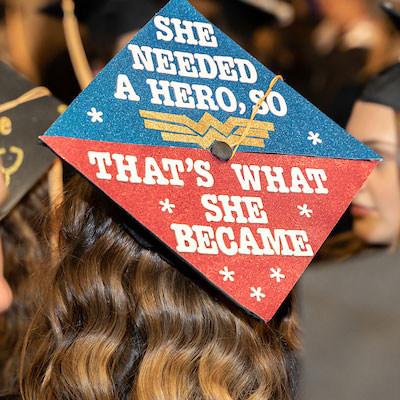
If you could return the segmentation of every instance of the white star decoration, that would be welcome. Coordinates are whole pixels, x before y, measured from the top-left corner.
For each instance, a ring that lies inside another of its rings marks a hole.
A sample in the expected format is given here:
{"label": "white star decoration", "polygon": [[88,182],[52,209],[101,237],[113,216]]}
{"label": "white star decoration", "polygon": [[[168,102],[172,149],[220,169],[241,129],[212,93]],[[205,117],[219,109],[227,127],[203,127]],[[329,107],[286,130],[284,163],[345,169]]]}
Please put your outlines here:
{"label": "white star decoration", "polygon": [[322,141],[319,137],[320,135],[319,133],[315,133],[315,134],[311,131],[309,131],[309,136],[307,138],[308,140],[312,140],[312,143],[315,147],[318,143],[322,143]]}
{"label": "white star decoration", "polygon": [[261,300],[261,298],[265,298],[267,296],[260,291],[262,290],[261,287],[259,287],[256,289],[253,287],[251,287],[252,294],[251,292],[250,297],[256,297],[257,301],[260,302]]}
{"label": "white star decoration", "polygon": [[275,280],[279,283],[283,278],[284,280],[285,276],[284,274],[281,274],[281,268],[277,268],[276,271],[274,268],[270,268],[270,271],[273,273],[269,275],[271,279],[277,279]]}
{"label": "white star decoration", "polygon": [[161,211],[163,212],[168,211],[171,215],[173,212],[173,208],[175,208],[175,205],[170,203],[168,198],[163,201],[160,201],[159,203],[162,207]]}
{"label": "white star decoration", "polygon": [[300,216],[301,216],[305,215],[307,218],[311,218],[311,214],[314,212],[306,207],[308,207],[307,204],[303,204],[303,206],[298,205],[297,207],[300,211]]}
{"label": "white star decoration", "polygon": [[92,123],[98,122],[102,123],[103,121],[103,119],[101,117],[103,116],[103,112],[99,111],[98,112],[94,106],[93,108],[92,106],[91,111],[87,112],[87,115],[90,117],[92,117],[91,120]]}
{"label": "white star decoration", "polygon": [[229,271],[228,267],[226,266],[221,271],[220,269],[219,274],[223,275],[223,281],[225,281],[229,280],[233,282],[234,280],[233,275],[235,275],[235,272],[233,271]]}

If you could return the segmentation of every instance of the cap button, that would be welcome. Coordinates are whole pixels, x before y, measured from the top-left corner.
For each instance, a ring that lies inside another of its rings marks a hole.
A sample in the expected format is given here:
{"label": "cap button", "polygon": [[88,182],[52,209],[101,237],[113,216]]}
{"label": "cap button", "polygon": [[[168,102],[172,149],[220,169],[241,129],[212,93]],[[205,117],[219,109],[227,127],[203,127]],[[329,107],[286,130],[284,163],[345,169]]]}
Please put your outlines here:
{"label": "cap button", "polygon": [[217,158],[222,161],[227,161],[231,158],[232,154],[232,148],[225,142],[219,141],[215,141],[210,148],[211,154]]}

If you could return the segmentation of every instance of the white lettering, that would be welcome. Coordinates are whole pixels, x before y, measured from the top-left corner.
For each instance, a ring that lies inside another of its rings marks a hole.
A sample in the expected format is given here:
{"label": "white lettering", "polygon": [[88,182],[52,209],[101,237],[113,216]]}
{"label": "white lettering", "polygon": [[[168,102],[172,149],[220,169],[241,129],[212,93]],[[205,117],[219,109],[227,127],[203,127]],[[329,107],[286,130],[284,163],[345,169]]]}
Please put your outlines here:
{"label": "white lettering", "polygon": [[[195,94],[197,101],[196,108],[202,110],[206,110],[210,109],[215,111],[219,110],[219,108],[215,103],[212,97],[213,95],[211,88],[205,85],[198,85],[194,84],[193,86],[192,84],[192,89],[195,93]],[[208,104],[205,103],[207,102]]]}
{"label": "white lettering", "polygon": [[140,49],[138,45],[129,44],[127,47],[131,51],[133,60],[132,68],[136,70],[144,70],[152,72],[154,71],[154,65],[152,57],[152,53],[153,49],[147,46],[142,46]]}
{"label": "white lettering", "polygon": [[[249,255],[251,254],[256,255],[263,255],[263,252],[259,247],[249,227],[242,227],[240,233],[240,246],[238,251],[240,254]],[[251,251],[250,253],[249,247],[253,249]]]}
{"label": "white lettering", "polygon": [[112,161],[109,152],[99,152],[89,151],[88,154],[89,161],[91,165],[97,165],[100,171],[96,173],[96,177],[99,179],[106,180],[111,180],[112,176],[111,174],[107,173],[106,168],[106,166],[110,166],[112,165]]}
{"label": "white lettering", "polygon": [[[114,94],[114,97],[121,100],[125,100],[127,99],[133,101],[140,101],[140,98],[135,92],[127,75],[123,74],[119,74],[117,78],[116,91]],[[128,93],[128,95],[125,94]]]}
{"label": "white lettering", "polygon": [[214,215],[209,212],[206,212],[205,215],[207,222],[219,222],[223,219],[223,214],[221,210],[217,205],[216,207],[217,201],[217,196],[214,194],[206,194],[201,197],[201,203],[202,205],[205,209],[214,213]]}
{"label": "white lettering", "polygon": [[327,177],[325,171],[322,169],[312,169],[306,168],[305,170],[307,177],[310,181],[314,180],[317,184],[317,188],[315,189],[315,193],[320,194],[328,194],[328,189],[323,186],[322,181],[326,182],[327,181]]}
{"label": "white lettering", "polygon": [[210,164],[207,160],[207,162],[200,160],[196,160],[194,164],[194,171],[201,177],[197,177],[196,181],[198,187],[208,187],[206,188],[212,187],[214,183],[214,179],[211,173],[209,172],[210,168]]}
{"label": "white lettering", "polygon": [[[235,239],[234,234],[232,228],[220,227],[218,227],[215,234],[216,239],[219,249],[225,254],[229,256],[233,256],[237,254],[238,250],[238,244],[232,241]],[[231,239],[231,246],[232,247],[228,248],[224,240],[224,236],[225,234],[230,241]]]}
{"label": "white lettering", "polygon": [[193,232],[191,228],[187,225],[183,224],[171,224],[171,229],[175,232],[175,236],[177,244],[176,251],[184,253],[194,253],[197,249],[197,245],[196,240],[192,239]]}
{"label": "white lettering", "polygon": [[[236,111],[237,107],[237,101],[235,96],[231,90],[227,88],[223,87],[219,87],[216,89],[215,96],[218,104],[221,109],[226,112],[232,112]],[[224,95],[226,95],[228,102],[229,100],[229,105],[225,102]]]}
{"label": "white lettering", "polygon": [[156,57],[157,65],[156,72],[162,74],[177,75],[177,71],[176,67],[172,62],[174,59],[172,52],[170,50],[162,49],[153,49],[153,53],[154,53]]}
{"label": "white lettering", "polygon": [[263,254],[268,255],[273,255],[292,256],[293,252],[289,247],[286,237],[287,232],[283,229],[275,229],[272,236],[270,229],[266,228],[258,228],[257,232],[261,237],[263,244],[264,248],[263,250]]}
{"label": "white lettering", "polygon": [[183,108],[194,109],[195,107],[195,102],[193,97],[191,96],[192,92],[191,87],[189,84],[180,82],[171,82],[170,84],[174,92],[175,100],[176,98],[175,105],[177,107]]}
{"label": "white lettering", "polygon": [[[115,180],[122,182],[128,182],[128,179],[132,183],[141,183],[142,179],[138,176],[136,167],[137,157],[128,155],[124,157],[124,155],[120,154],[113,154],[111,158],[115,160],[118,173]],[[130,174],[130,178],[125,174],[128,170]],[[128,165],[124,164],[125,159]]]}
{"label": "white lettering", "polygon": [[[271,168],[270,166],[262,166],[261,169],[264,173],[267,181],[268,182],[267,191],[269,192],[273,192],[288,193],[290,192],[285,183],[285,181],[283,177],[283,168],[279,167],[275,167]],[[275,176],[274,177],[271,173],[271,169],[275,174]],[[279,187],[277,188],[274,183],[278,183]]]}
{"label": "white lettering", "polygon": [[[260,177],[259,172],[261,167],[254,165],[249,165],[251,166],[236,164],[231,164],[231,168],[235,171],[236,176],[241,186],[242,190],[250,190],[250,184],[252,190],[257,191],[261,191]],[[243,168],[243,174],[240,172]]]}
{"label": "white lettering", "polygon": [[[218,195],[218,199],[222,204],[224,211],[225,217],[222,219],[226,222],[230,222],[232,223],[236,221],[238,223],[246,223],[248,219],[244,217],[243,211],[241,205],[241,196],[236,196]],[[231,213],[235,213],[237,215],[236,220]]]}
{"label": "white lettering", "polygon": [[245,83],[252,84],[256,82],[258,78],[257,72],[253,64],[248,60],[235,58],[234,61],[237,65],[239,70],[239,81],[243,83]]}
{"label": "white lettering", "polygon": [[147,185],[155,185],[156,183],[159,185],[168,185],[169,181],[165,178],[155,159],[151,157],[146,157],[145,162],[145,176],[143,180],[143,183]]}
{"label": "white lettering", "polygon": [[[301,192],[310,194],[314,192],[315,191],[311,188],[303,174],[300,168],[296,167],[293,167],[291,171],[292,181],[292,185],[290,189],[291,192],[296,193],[301,193]],[[300,187],[301,185],[303,188],[302,190]]]}
{"label": "white lettering", "polygon": [[158,15],[154,17],[154,24],[155,26],[158,30],[156,34],[157,39],[160,40],[166,41],[168,42],[173,40],[174,34],[172,30],[168,27],[170,25],[170,21],[168,17],[163,17],[159,15]]}
{"label": "white lettering", "polygon": [[219,79],[228,81],[232,81],[237,82],[238,80],[238,75],[237,73],[234,69],[235,65],[233,58],[228,56],[214,56],[214,59],[217,64],[220,73],[218,77]]}
{"label": "white lettering", "polygon": [[258,197],[248,197],[244,196],[243,198],[242,196],[242,201],[246,206],[248,214],[248,223],[267,224],[268,222],[268,218],[266,212],[262,210],[263,206],[262,199]]}
{"label": "white lettering", "polygon": [[218,68],[215,62],[212,57],[206,54],[199,54],[195,53],[194,56],[198,63],[199,73],[199,77],[205,79],[215,79],[218,73]]}
{"label": "white lettering", "polygon": [[185,77],[198,78],[199,76],[198,72],[196,67],[193,66],[195,61],[194,58],[193,54],[184,52],[175,51],[174,54],[177,60],[179,68],[179,73],[178,71],[179,76]]}
{"label": "white lettering", "polygon": [[[152,79],[147,79],[146,82],[150,87],[152,95],[151,102],[153,104],[168,106],[174,106],[175,104],[170,95],[170,89],[169,91],[170,83],[167,81],[162,81],[164,80],[159,81]],[[164,101],[161,100],[160,96],[164,96]]]}
{"label": "white lettering", "polygon": [[212,228],[208,226],[204,226],[194,225],[192,229],[196,236],[197,242],[198,243],[197,252],[200,254],[218,254],[218,248],[216,243],[213,239],[214,239],[214,232]]}
{"label": "white lettering", "polygon": [[199,40],[198,44],[201,46],[206,47],[218,47],[217,39],[216,38],[214,34],[214,30],[212,25],[210,23],[198,22],[194,22],[193,25],[196,29],[196,30]]}
{"label": "white lettering", "polygon": [[181,178],[180,180],[179,172],[184,172],[184,166],[182,160],[168,159],[163,158],[162,163],[164,171],[170,171],[172,175],[172,179],[169,181],[171,185],[178,186],[184,186],[184,182]]}
{"label": "white lettering", "polygon": [[[196,45],[199,43],[198,42],[195,38],[193,30],[193,22],[184,20],[185,21],[181,21],[180,19],[175,18],[171,18],[170,22],[174,25],[175,31],[175,36],[174,38],[175,42],[180,43],[186,43],[190,45]],[[186,39],[183,37],[186,36]]]}

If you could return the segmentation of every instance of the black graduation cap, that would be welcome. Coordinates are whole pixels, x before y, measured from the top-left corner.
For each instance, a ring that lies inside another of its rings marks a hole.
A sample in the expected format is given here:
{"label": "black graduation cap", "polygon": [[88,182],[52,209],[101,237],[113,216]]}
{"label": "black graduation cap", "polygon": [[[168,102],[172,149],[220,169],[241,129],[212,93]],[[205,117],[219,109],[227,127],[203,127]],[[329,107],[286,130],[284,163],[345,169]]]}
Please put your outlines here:
{"label": "black graduation cap", "polygon": [[[116,37],[128,32],[139,29],[143,26],[153,17],[157,10],[152,0],[75,0],[75,15],[79,21],[88,25],[92,38],[97,38],[101,41],[106,35]],[[63,13],[60,0],[45,6],[41,11],[47,14],[62,19]]]}
{"label": "black graduation cap", "polygon": [[364,89],[360,99],[364,101],[381,104],[392,108],[399,112],[400,110],[400,62],[394,65],[389,67],[381,72],[376,77],[372,79]]}
{"label": "black graduation cap", "polygon": [[5,178],[9,191],[8,199],[0,207],[0,220],[4,217],[33,186],[48,169],[55,159],[53,153],[46,148],[39,145],[38,138],[57,118],[65,108],[60,101],[51,96],[49,90],[43,87],[37,87],[4,63],[0,61],[0,150]]}
{"label": "black graduation cap", "polygon": [[278,0],[238,0],[240,2],[256,9],[257,9],[259,14],[264,14],[264,18],[266,16],[270,18],[270,21],[274,20],[282,25],[289,25],[294,19],[294,7],[286,1]]}
{"label": "black graduation cap", "polygon": [[385,12],[396,27],[396,28],[400,30],[400,13],[399,6],[396,6],[393,2],[389,1],[386,1],[381,4],[381,7],[383,10]]}

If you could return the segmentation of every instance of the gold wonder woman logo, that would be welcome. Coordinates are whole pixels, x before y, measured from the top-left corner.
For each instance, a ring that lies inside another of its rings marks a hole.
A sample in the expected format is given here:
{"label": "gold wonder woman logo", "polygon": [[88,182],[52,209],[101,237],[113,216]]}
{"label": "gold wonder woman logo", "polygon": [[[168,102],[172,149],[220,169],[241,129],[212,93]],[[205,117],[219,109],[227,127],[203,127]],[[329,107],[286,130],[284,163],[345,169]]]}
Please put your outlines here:
{"label": "gold wonder woman logo", "polygon": [[[213,142],[217,140],[224,141],[232,146],[239,139],[250,122],[250,120],[242,118],[230,117],[224,124],[207,112],[202,117],[198,123],[184,115],[178,115],[140,110],[141,117],[144,118],[145,128],[155,130],[161,131],[161,135],[164,141],[170,141],[186,143],[195,143],[205,149],[210,147]],[[250,125],[250,129],[248,134],[241,144],[254,147],[265,147],[264,140],[269,138],[269,132],[274,132],[274,127],[273,123],[253,120]]]}

